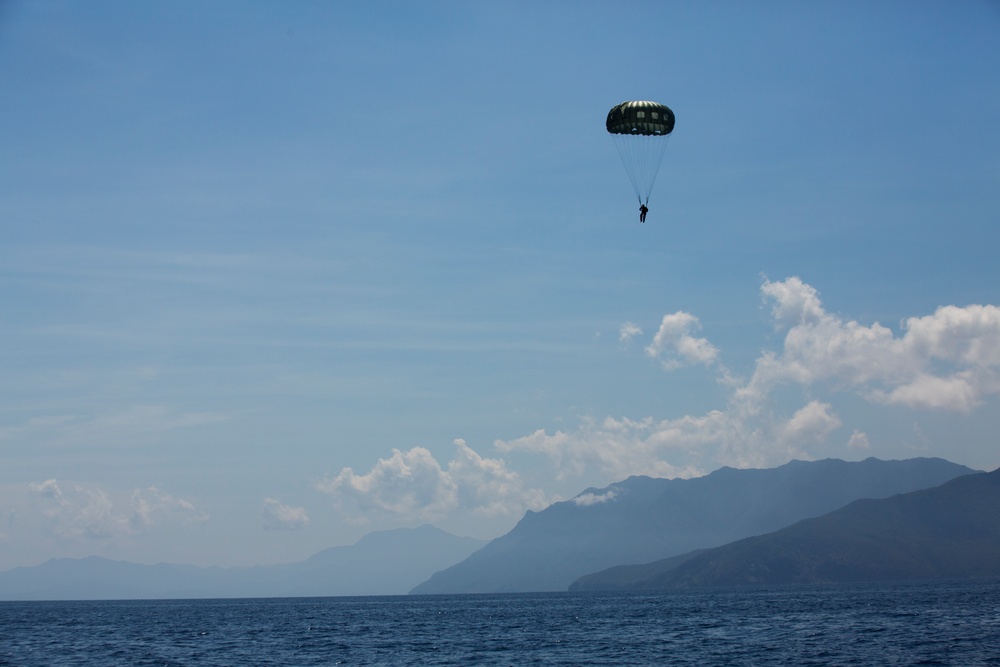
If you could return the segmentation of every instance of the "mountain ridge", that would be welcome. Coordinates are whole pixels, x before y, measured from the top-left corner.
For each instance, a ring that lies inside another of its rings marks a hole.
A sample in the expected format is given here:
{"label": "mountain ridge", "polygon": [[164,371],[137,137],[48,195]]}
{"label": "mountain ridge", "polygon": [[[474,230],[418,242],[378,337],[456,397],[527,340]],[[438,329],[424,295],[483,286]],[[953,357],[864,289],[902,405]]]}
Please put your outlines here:
{"label": "mountain ridge", "polygon": [[259,597],[298,597],[340,595],[383,595],[404,594],[435,571],[459,561],[485,544],[484,540],[456,536],[429,525],[416,528],[405,528],[369,533],[353,545],[327,548],[300,562],[268,566],[210,567],[164,563],[149,565],[109,559],[97,556],[52,559],[36,566],[15,568],[0,573],[0,600],[139,599],[173,599]]}
{"label": "mountain ridge", "polygon": [[938,485],[953,478],[976,471],[940,458],[916,458],[889,462],[871,458],[855,463],[830,458],[818,461],[792,461],[779,467],[763,469],[721,468],[701,478],[670,480],[635,476],[601,489],[589,489],[570,500],[556,503],[538,512],[528,512],[509,533],[497,538],[462,561],[436,574],[410,591],[414,594],[433,594],[564,591],[580,576],[618,565],[640,564],[777,530],[805,518],[819,516],[863,497],[882,497]]}
{"label": "mountain ridge", "polygon": [[1000,468],[990,473],[976,473],[955,478],[939,486],[880,499],[861,499],[820,517],[806,519],[772,533],[751,537],[721,546],[637,566],[620,566],[581,577],[569,587],[574,591],[615,590],[647,590],[723,586],[869,582],[1000,577]]}

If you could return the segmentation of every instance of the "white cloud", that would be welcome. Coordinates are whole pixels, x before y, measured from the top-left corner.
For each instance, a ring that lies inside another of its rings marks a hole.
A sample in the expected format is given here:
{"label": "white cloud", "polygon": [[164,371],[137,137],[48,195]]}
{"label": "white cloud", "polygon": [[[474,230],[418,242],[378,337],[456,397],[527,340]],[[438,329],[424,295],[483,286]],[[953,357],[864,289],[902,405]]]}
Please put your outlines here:
{"label": "white cloud", "polygon": [[630,342],[635,337],[643,333],[642,329],[638,326],[631,322],[626,322],[619,328],[619,342],[626,343]]}
{"label": "white cloud", "polygon": [[772,312],[779,325],[792,326],[818,322],[824,318],[825,314],[821,304],[817,290],[803,282],[800,278],[793,276],[784,281],[772,282],[766,280],[761,288],[762,293],[774,300]]}
{"label": "white cloud", "polygon": [[959,373],[946,378],[923,373],[919,373],[908,382],[888,391],[880,389],[872,390],[871,397],[889,404],[898,404],[910,407],[923,407],[933,409],[943,409],[958,412],[969,412],[979,405],[981,393],[976,387],[976,383],[972,373]]}
{"label": "white cloud", "polygon": [[371,471],[362,475],[356,475],[351,468],[344,468],[335,478],[317,484],[318,490],[331,494],[340,500],[352,500],[363,513],[373,510],[379,510],[393,515],[431,518],[456,505],[454,482],[449,479],[428,449],[416,447],[406,452],[394,448],[390,457],[379,460]]}
{"label": "white cloud", "polygon": [[825,311],[814,288],[793,277],[781,282],[765,282],[761,290],[765,298],[773,300],[773,313],[779,324],[790,325],[780,354],[766,354],[759,359],[754,376],[744,389],[747,395],[764,395],[776,384],[791,382],[806,385],[828,382],[842,389],[854,391],[871,401],[913,407],[969,412],[979,405],[985,396],[1000,394],[1000,309],[995,306],[940,307],[933,315],[909,318],[905,323],[903,337],[896,337],[891,330],[877,323],[867,326],[854,321],[846,321]]}
{"label": "white cloud", "polygon": [[39,504],[43,516],[48,520],[50,529],[61,538],[88,538],[102,540],[145,533],[158,522],[205,522],[209,517],[198,510],[189,501],[171,496],[154,487],[133,490],[129,496],[115,495],[97,485],[76,483],[71,483],[64,489],[55,478],[39,483],[31,483],[27,487]]}
{"label": "white cloud", "polygon": [[936,358],[972,367],[1000,367],[1000,307],[989,305],[971,305],[963,308],[952,306],[939,307],[933,315],[917,318],[909,318],[906,323],[907,334],[904,342],[912,354],[919,357]]}
{"label": "white cloud", "polygon": [[543,507],[549,503],[539,490],[525,489],[517,473],[510,471],[502,460],[483,458],[459,439],[455,441],[456,454],[446,467],[442,467],[427,448],[415,447],[406,452],[394,448],[389,458],[379,459],[371,471],[362,475],[355,474],[351,468],[345,468],[335,477],[315,485],[319,491],[332,495],[341,509],[349,515],[364,515],[372,511],[408,520],[437,520],[452,513],[469,513],[490,516],[519,514],[526,509]]}
{"label": "white cloud", "polygon": [[208,520],[208,516],[197,510],[192,503],[184,499],[172,496],[155,487],[149,487],[145,489],[134,489],[132,494],[130,522],[136,532],[142,532],[154,524],[158,519],[165,518],[178,519],[184,521],[203,522]]}
{"label": "white cloud", "polygon": [[52,528],[60,537],[77,537],[82,536],[101,539],[132,532],[128,515],[114,512],[114,505],[108,493],[99,487],[93,486],[72,485],[66,493],[55,479],[50,479],[38,484],[29,484],[29,490],[43,501],[42,514],[49,519]]}
{"label": "white cloud", "polygon": [[579,506],[590,506],[610,502],[618,495],[615,489],[610,489],[602,494],[587,493],[581,494],[572,499],[572,502]]}
{"label": "white cloud", "polygon": [[309,515],[303,507],[293,507],[286,505],[275,499],[268,497],[263,500],[262,517],[265,530],[297,530],[305,527],[309,522]]}
{"label": "white cloud", "polygon": [[613,481],[634,475],[673,478],[688,478],[702,475],[721,465],[740,467],[762,467],[787,461],[791,458],[809,458],[808,446],[823,440],[840,426],[840,421],[827,404],[814,401],[797,411],[788,420],[759,409],[749,411],[734,400],[727,410],[714,410],[700,416],[690,415],[674,419],[656,420],[650,418],[639,420],[607,418],[600,422],[584,417],[574,430],[551,433],[540,430],[524,437],[495,443],[499,451],[535,453],[547,457],[554,467],[556,478],[561,480],[596,473],[604,480]]}
{"label": "white cloud", "polygon": [[448,475],[455,484],[458,507],[465,508],[486,516],[509,515],[515,512],[519,513],[525,508],[542,507],[547,503],[539,490],[525,490],[518,474],[508,469],[502,459],[491,459],[482,457],[469,447],[464,440],[458,439],[453,442],[456,446],[456,457],[448,464]]}
{"label": "white cloud", "polygon": [[[722,408],[668,419],[584,416],[574,427],[552,431],[540,429],[523,436],[493,443],[500,454],[524,453],[547,458],[558,481],[587,476],[589,482],[609,483],[633,475],[681,478],[697,476],[723,465],[738,467],[769,467],[795,458],[809,459],[816,450],[834,443],[845,424],[835,407],[839,394],[852,393],[874,404],[969,412],[990,395],[1000,394],[1000,309],[993,306],[941,307],[932,315],[907,319],[899,335],[878,323],[867,325],[827,313],[816,289],[795,276],[779,282],[765,281],[760,288],[778,331],[786,332],[779,348],[761,352],[749,381],[734,377],[719,361],[720,351],[697,333],[701,324],[696,316],[680,311],[665,315],[646,352],[670,370],[686,364],[710,366],[730,393]],[[362,513],[375,509],[395,516],[433,519],[458,511],[489,513],[516,511],[543,503],[541,492],[524,490],[520,479],[502,459],[486,459],[456,440],[456,456],[446,467],[438,463],[427,449],[396,450],[366,474],[357,475],[349,468],[318,486],[343,504],[349,501]],[[855,451],[870,448],[868,435],[854,428],[852,435],[839,438],[840,446]],[[619,339],[626,342],[642,331],[628,322],[620,330]],[[574,500],[579,504],[606,502],[613,496],[583,495]]]}
{"label": "white cloud", "polygon": [[[540,454],[548,457],[555,467],[558,479],[581,475],[590,470],[597,470],[607,479],[619,479],[632,475],[647,475],[665,477],[693,477],[704,473],[696,464],[700,451],[705,444],[719,438],[721,433],[729,429],[725,414],[713,412],[703,417],[686,417],[676,420],[655,421],[651,419],[640,420],[606,418],[601,423],[585,417],[574,432],[557,431],[551,435],[541,430],[524,437],[506,441],[498,440],[494,445],[502,452],[519,451]],[[685,459],[690,463],[676,465],[666,462],[665,457],[669,453],[672,460]]]}
{"label": "white cloud", "polygon": [[841,426],[841,421],[832,411],[831,405],[814,400],[795,412],[791,418],[779,426],[777,434],[780,443],[788,449],[790,455],[794,457],[806,457],[804,445],[822,441],[834,431]]}
{"label": "white cloud", "polygon": [[692,332],[700,330],[700,323],[697,317],[682,311],[663,316],[660,326],[651,343],[646,348],[646,352],[650,357],[659,359],[666,369],[671,370],[686,365],[703,364],[708,366],[717,360],[720,351],[706,339],[694,336]]}
{"label": "white cloud", "polygon": [[[1000,308],[993,306],[941,307],[931,316],[907,319],[902,337],[878,323],[867,325],[830,314],[824,309],[818,291],[795,276],[781,282],[764,281],[760,292],[770,304],[776,328],[787,331],[780,349],[763,351],[748,382],[735,379],[718,363],[719,351],[704,339],[693,335],[701,326],[696,316],[680,311],[665,316],[647,351],[669,370],[685,364],[713,365],[731,394],[724,409],[666,420],[584,417],[574,429],[551,432],[539,430],[522,437],[495,443],[500,452],[530,452],[549,458],[559,479],[597,472],[609,481],[637,474],[686,478],[724,464],[738,467],[778,465],[792,458],[810,458],[811,449],[829,440],[844,424],[830,401],[804,396],[789,418],[777,405],[795,401],[794,395],[785,390],[777,400],[775,391],[780,386],[803,389],[803,393],[852,392],[873,403],[969,412],[987,396],[1000,394]],[[847,443],[850,449],[869,448],[868,436],[856,430]]]}
{"label": "white cloud", "polygon": [[41,483],[29,483],[29,490],[33,493],[39,496],[51,499],[58,504],[62,504],[62,492],[56,479],[49,479]]}
{"label": "white cloud", "polygon": [[848,449],[870,449],[870,443],[867,434],[856,429],[852,434],[848,442]]}

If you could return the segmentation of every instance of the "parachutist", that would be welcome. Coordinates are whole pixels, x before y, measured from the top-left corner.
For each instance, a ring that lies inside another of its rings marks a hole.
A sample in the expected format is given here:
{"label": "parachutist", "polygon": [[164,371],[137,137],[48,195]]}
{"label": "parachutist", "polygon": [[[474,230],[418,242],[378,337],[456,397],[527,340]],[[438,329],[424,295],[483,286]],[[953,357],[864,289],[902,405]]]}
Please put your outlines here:
{"label": "parachutist", "polygon": [[635,100],[624,102],[612,108],[607,114],[606,129],[613,139],[640,205],[640,222],[644,222],[648,210],[647,203],[660,166],[667,142],[674,128],[675,118],[673,111],[664,105],[650,101]]}

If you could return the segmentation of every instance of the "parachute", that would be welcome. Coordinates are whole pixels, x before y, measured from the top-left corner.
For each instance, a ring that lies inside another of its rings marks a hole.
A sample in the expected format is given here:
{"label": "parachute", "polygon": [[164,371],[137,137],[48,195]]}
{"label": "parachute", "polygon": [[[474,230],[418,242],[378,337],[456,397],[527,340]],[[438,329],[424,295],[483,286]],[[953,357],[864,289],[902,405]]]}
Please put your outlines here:
{"label": "parachute", "polygon": [[612,137],[640,203],[647,204],[665,151],[666,145],[675,123],[674,112],[663,104],[647,101],[626,101],[612,108],[608,113],[606,127]]}

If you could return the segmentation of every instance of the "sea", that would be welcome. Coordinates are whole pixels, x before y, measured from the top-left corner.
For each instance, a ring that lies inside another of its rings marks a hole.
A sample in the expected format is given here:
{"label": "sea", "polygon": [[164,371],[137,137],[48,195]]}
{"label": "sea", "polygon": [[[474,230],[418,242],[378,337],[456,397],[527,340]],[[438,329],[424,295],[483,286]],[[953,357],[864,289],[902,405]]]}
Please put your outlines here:
{"label": "sea", "polygon": [[700,666],[915,665],[1000,665],[1000,581],[771,587],[652,593],[580,593],[122,601],[0,602],[0,666],[139,666],[474,665],[696,665]]}

